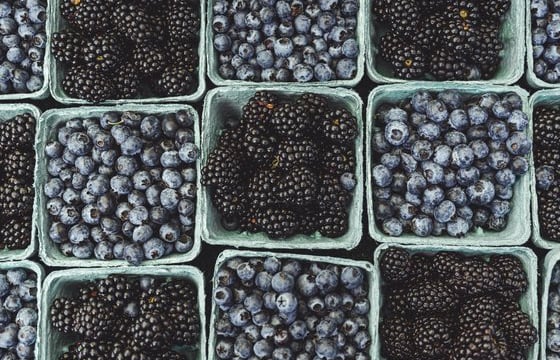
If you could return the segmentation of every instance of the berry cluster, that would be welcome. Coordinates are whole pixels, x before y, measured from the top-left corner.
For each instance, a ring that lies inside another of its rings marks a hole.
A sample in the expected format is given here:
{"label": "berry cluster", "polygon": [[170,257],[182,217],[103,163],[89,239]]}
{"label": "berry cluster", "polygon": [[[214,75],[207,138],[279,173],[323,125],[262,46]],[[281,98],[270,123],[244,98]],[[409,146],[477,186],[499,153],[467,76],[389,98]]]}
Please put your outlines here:
{"label": "berry cluster", "polygon": [[0,65],[0,93],[27,93],[39,91],[43,87],[44,81],[43,63],[47,41],[45,29],[46,16],[46,2],[42,0],[12,0],[8,1],[0,1],[0,58],[5,59]]}
{"label": "berry cluster", "polygon": [[387,360],[434,359],[459,360],[481,359],[496,360],[526,360],[525,352],[537,341],[537,330],[531,323],[529,316],[522,311],[518,302],[527,289],[528,283],[527,276],[519,258],[511,255],[493,255],[488,258],[477,256],[465,257],[458,253],[440,252],[432,256],[418,253],[411,255],[404,249],[393,247],[385,251],[380,260],[381,275],[384,282],[384,300],[380,330],[383,354]]}
{"label": "berry cluster", "polygon": [[218,74],[225,79],[236,79],[248,81],[308,82],[313,81],[346,80],[354,78],[357,72],[357,59],[359,52],[357,37],[358,0],[216,0],[213,7],[212,28],[214,32],[213,44],[218,53],[217,57],[219,62]]}
{"label": "berry cluster", "polygon": [[373,136],[374,166],[372,172],[375,217],[380,228],[389,236],[399,236],[404,232],[412,232],[419,236],[442,235],[445,231],[449,236],[459,237],[476,228],[500,231],[506,227],[514,186],[518,177],[527,172],[528,166],[526,155],[530,152],[532,144],[525,133],[529,119],[522,110],[522,99],[516,93],[507,93],[500,96],[494,93],[486,93],[479,96],[465,96],[454,90],[447,90],[436,94],[420,90],[400,104],[383,104],[377,109],[375,122],[382,129]]}
{"label": "berry cluster", "polygon": [[368,331],[368,315],[371,307],[368,298],[368,280],[365,273],[358,267],[337,265],[268,257],[246,259],[232,258],[216,273],[213,301],[219,308],[217,319],[213,326],[217,335],[214,351],[219,359],[296,359],[300,360],[323,359],[342,359],[369,360],[370,335]]}
{"label": "berry cluster", "polygon": [[373,5],[375,20],[383,26],[377,33],[383,33],[382,29],[388,30],[380,37],[378,45],[380,57],[392,67],[394,76],[405,79],[428,78],[438,80],[487,80],[493,78],[500,64],[503,44],[500,38],[500,29],[502,20],[510,8],[510,0],[374,0]]}
{"label": "berry cluster", "polygon": [[175,252],[184,253],[192,250],[196,189],[196,172],[195,165],[198,155],[198,149],[194,142],[193,115],[185,110],[158,116],[129,112],[107,112],[99,118],[75,119],[67,121],[55,131],[56,139],[47,143],[45,150],[48,160],[47,166],[48,178],[43,189],[47,200],[45,206],[51,221],[48,237],[58,245],[63,254],[80,258],[96,258],[100,260],[124,259],[136,266],[145,259],[156,259]]}
{"label": "berry cluster", "polygon": [[213,204],[222,217],[222,224],[226,229],[253,232],[263,231],[272,239],[283,239],[299,233],[309,235],[319,231],[322,235],[335,238],[344,235],[348,228],[348,218],[347,207],[351,200],[356,181],[354,174],[355,166],[355,156],[354,143],[358,130],[356,118],[344,107],[333,105],[327,98],[314,94],[306,93],[291,101],[282,101],[273,93],[257,92],[243,108],[241,119],[230,119],[209,156],[202,171],[202,183],[210,188]]}
{"label": "berry cluster", "polygon": [[37,337],[37,325],[38,321],[37,300],[37,277],[35,273],[21,268],[16,268],[5,271],[0,271],[0,324],[1,328],[0,333],[0,355],[2,359],[14,360],[19,359],[35,359],[35,344]]}
{"label": "berry cluster", "polygon": [[[560,360],[560,294],[558,286],[560,285],[560,267],[557,262],[552,271],[549,289],[549,293],[544,295],[548,297],[547,328],[546,339],[547,349],[546,360]],[[543,337],[546,334],[542,334]]]}
{"label": "berry cluster", "polygon": [[79,287],[77,296],[56,298],[50,306],[50,318],[53,328],[67,337],[71,334],[77,341],[69,347],[68,351],[58,358],[62,360],[136,359],[155,360],[184,360],[186,355],[175,352],[172,348],[198,345],[200,333],[200,325],[197,291],[195,285],[186,280],[145,277],[137,278],[112,274],[108,278],[92,281]]}
{"label": "berry cluster", "polygon": [[541,107],[537,107],[534,111],[534,133],[535,145],[534,158],[536,167],[536,182],[538,201],[538,212],[540,231],[542,236],[547,239],[553,241],[560,241],[560,208],[558,202],[560,195],[560,184],[558,181],[560,175],[557,170],[560,165],[560,150],[558,146],[560,139],[560,112],[557,108]]}
{"label": "berry cluster", "polygon": [[0,248],[6,248],[11,250],[27,248],[31,240],[34,193],[33,185],[35,158],[34,143],[36,122],[32,115],[26,113],[15,117],[9,120],[0,122],[0,166],[1,170],[0,175]]}
{"label": "berry cluster", "polygon": [[555,1],[541,0],[530,0],[530,6],[532,17],[532,55],[534,60],[533,69],[536,76],[549,83],[557,83],[560,79],[560,47],[557,42],[560,38],[560,12]]}
{"label": "berry cluster", "polygon": [[66,66],[66,73],[62,83],[63,90],[70,96],[97,103],[109,99],[120,99],[153,96],[153,94],[164,97],[187,95],[193,93],[197,86],[198,48],[200,21],[199,1],[189,0],[134,1],[130,0],[61,0],[60,10],[70,27],[52,35],[52,47],[53,56]]}

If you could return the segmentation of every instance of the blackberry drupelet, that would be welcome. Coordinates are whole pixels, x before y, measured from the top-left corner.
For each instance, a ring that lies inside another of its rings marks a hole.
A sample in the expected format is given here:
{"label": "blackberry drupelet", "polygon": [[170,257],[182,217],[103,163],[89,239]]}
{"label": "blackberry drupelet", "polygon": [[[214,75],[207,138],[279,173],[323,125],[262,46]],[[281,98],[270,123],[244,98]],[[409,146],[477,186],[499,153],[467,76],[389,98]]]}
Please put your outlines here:
{"label": "blackberry drupelet", "polygon": [[297,231],[299,223],[295,214],[292,210],[277,208],[269,208],[259,212],[257,219],[259,227],[272,239],[284,239],[294,235]]}
{"label": "blackberry drupelet", "polygon": [[305,166],[299,166],[293,168],[277,182],[277,192],[278,200],[289,207],[297,207],[311,205],[316,199],[318,184],[318,179],[315,173]]}
{"label": "blackberry drupelet", "polygon": [[500,324],[503,330],[508,343],[516,347],[523,349],[527,349],[535,343],[538,339],[537,329],[532,325],[529,316],[520,310],[515,311],[507,311],[503,313],[500,319]]}
{"label": "blackberry drupelet", "polygon": [[74,299],[60,297],[55,299],[51,305],[49,314],[51,323],[56,330],[65,333],[69,333],[73,331],[74,318],[77,310],[80,305],[78,301]]}
{"label": "blackberry drupelet", "polygon": [[453,54],[453,53],[445,49],[439,48],[441,49],[436,49],[432,56],[429,66],[431,75],[438,81],[455,80],[466,80],[469,73],[469,68],[464,58]]}
{"label": "blackberry drupelet", "polygon": [[351,193],[343,189],[338,176],[334,176],[330,174],[320,174],[319,178],[318,205],[320,209],[325,210],[338,208],[339,209],[346,209],[351,199]]}
{"label": "blackberry drupelet", "polygon": [[213,204],[221,215],[227,217],[236,217],[240,214],[243,214],[247,205],[247,199],[245,195],[245,190],[242,186],[238,186],[232,189],[218,187],[213,190],[211,195]]}
{"label": "blackberry drupelet", "polygon": [[82,35],[75,31],[69,29],[65,29],[61,31],[53,34],[51,40],[51,51],[55,59],[69,65],[74,66],[83,63],[82,49],[86,46],[86,41]]}
{"label": "blackberry drupelet", "polygon": [[390,2],[387,10],[390,21],[390,25],[392,30],[401,36],[407,39],[413,39],[417,32],[418,26],[421,20],[417,2],[416,0],[397,0]]}
{"label": "blackberry drupelet", "polygon": [[425,73],[427,66],[427,62],[421,48],[415,45],[407,44],[409,45],[401,45],[399,48],[395,49],[392,57],[390,61],[393,67],[393,72],[396,77],[403,79],[416,79],[422,77]]}
{"label": "blackberry drupelet", "polygon": [[409,313],[419,315],[440,314],[450,312],[457,308],[460,300],[459,296],[445,281],[437,281],[427,281],[423,283],[416,284],[412,284],[409,288],[405,290],[404,299],[405,310]]}
{"label": "blackberry drupelet", "polygon": [[73,331],[84,337],[85,339],[98,340],[104,339],[110,337],[113,329],[117,320],[115,309],[113,304],[99,297],[95,297],[88,300],[81,304],[80,305],[74,314],[74,318]]}
{"label": "blackberry drupelet", "polygon": [[186,68],[183,63],[173,63],[166,67],[158,78],[156,88],[161,95],[166,97],[187,95],[193,93],[196,88],[197,81],[196,80],[193,73]]}
{"label": "blackberry drupelet", "polygon": [[238,156],[230,149],[223,147],[217,147],[210,154],[205,165],[202,170],[202,184],[209,186],[217,186],[223,188],[232,188],[238,184],[241,176],[241,165]]}
{"label": "blackberry drupelet", "polygon": [[[313,141],[309,139],[303,139],[297,140],[291,139],[287,139],[279,142],[277,153],[274,158],[272,164],[274,168],[278,168],[282,170],[287,170],[297,166],[314,166],[318,160],[319,156],[319,150]],[[327,153],[323,153],[324,158],[327,158]],[[333,159],[334,162],[339,159]]]}
{"label": "blackberry drupelet", "polygon": [[464,301],[458,313],[458,324],[461,329],[467,327],[471,324],[486,321],[491,323],[495,323],[499,320],[501,311],[499,302],[494,296],[490,295],[481,296],[470,298]]}
{"label": "blackberry drupelet", "polygon": [[488,20],[493,21],[498,21],[507,13],[510,8],[511,4],[511,0],[486,0],[484,1],[480,1],[478,5],[480,12],[481,16],[482,16]]}
{"label": "blackberry drupelet", "polygon": [[245,151],[245,154],[249,161],[253,163],[257,166],[271,166],[277,147],[277,139],[273,136],[268,134],[260,128],[255,127],[253,128],[247,128],[244,135],[242,143]]}
{"label": "blackberry drupelet", "polygon": [[161,73],[165,68],[167,59],[162,49],[152,43],[142,43],[135,46],[132,52],[133,64],[141,76],[149,77]]}
{"label": "blackberry drupelet", "polygon": [[[155,351],[160,351],[160,350],[168,347],[172,341],[172,336],[170,323],[166,316],[158,312],[143,312],[136,320],[133,326],[132,332],[134,341],[143,349]],[[166,313],[169,309],[165,309]]]}
{"label": "blackberry drupelet", "polygon": [[523,265],[519,258],[512,255],[495,255],[490,258],[490,264],[500,272],[501,276],[501,284],[499,292],[505,297],[513,299],[518,299],[527,290],[528,284],[527,274],[523,268]]}
{"label": "blackberry drupelet", "polygon": [[497,360],[506,359],[508,349],[506,339],[502,331],[494,324],[483,322],[471,324],[469,327],[460,331],[450,355],[450,360],[471,359],[480,359]]}
{"label": "blackberry drupelet", "polygon": [[296,211],[296,215],[299,220],[298,234],[299,233],[306,235],[311,235],[315,233],[318,229],[319,224],[317,211],[313,208],[304,208]]}
{"label": "blackberry drupelet", "polygon": [[447,281],[457,293],[464,295],[473,296],[484,294],[498,290],[501,284],[501,276],[499,271],[494,267],[483,260],[472,258],[468,258],[454,266],[450,276]]}
{"label": "blackberry drupelet", "polygon": [[199,7],[196,2],[191,3],[181,0],[169,0],[169,8],[166,20],[168,33],[171,39],[189,42],[198,39],[198,36],[200,24]]}
{"label": "blackberry drupelet", "polygon": [[269,121],[270,117],[275,109],[279,104],[278,98],[272,93],[264,91],[257,91],[253,97],[244,105],[242,110],[241,125],[266,129],[270,126]]}
{"label": "blackberry drupelet", "polygon": [[121,308],[129,302],[134,300],[138,297],[140,290],[137,281],[130,280],[128,277],[119,275],[109,275],[107,278],[96,281],[96,286],[98,290],[98,296],[113,304],[118,308]]}
{"label": "blackberry drupelet", "polygon": [[139,90],[140,82],[139,74],[132,64],[128,62],[125,62],[116,69],[114,73],[114,83],[116,91],[116,97],[120,99],[126,99],[135,98],[137,95]]}
{"label": "blackberry drupelet", "polygon": [[356,118],[348,111],[342,108],[336,108],[338,109],[331,110],[326,113],[319,125],[320,131],[325,139],[340,144],[349,144],[356,139],[358,131]]}
{"label": "blackberry drupelet", "polygon": [[278,203],[276,187],[280,177],[276,171],[265,169],[266,170],[257,171],[249,181],[247,189],[247,197],[253,206],[263,209]]}
{"label": "blackberry drupelet", "polygon": [[373,14],[376,18],[376,20],[381,22],[385,22],[389,20],[389,16],[390,2],[389,0],[373,0],[372,3],[372,10]]}
{"label": "blackberry drupelet", "polygon": [[123,35],[137,44],[155,41],[158,36],[157,32],[150,18],[150,15],[141,7],[135,4],[120,3],[114,8],[111,15],[111,20],[114,27],[118,29]]}
{"label": "blackberry drupelet", "polygon": [[4,222],[0,228],[0,241],[2,241],[9,250],[13,250],[24,249],[28,247],[31,241],[32,232],[31,225],[32,218],[31,214],[27,214],[22,217],[11,218]]}
{"label": "blackberry drupelet", "polygon": [[311,126],[311,120],[306,108],[302,106],[295,105],[291,103],[283,103],[276,107],[270,118],[270,123],[275,132],[286,139],[300,139],[306,136]]}
{"label": "blackberry drupelet", "polygon": [[428,317],[418,319],[413,323],[412,338],[414,346],[418,352],[419,355],[429,358],[433,358],[444,357],[447,353],[452,344],[453,338],[453,325],[449,322],[442,318],[436,317]]}
{"label": "blackberry drupelet", "polygon": [[548,165],[557,168],[560,166],[560,149],[544,148],[539,147],[537,144],[535,158],[536,166]]}
{"label": "blackberry drupelet", "polygon": [[7,121],[0,122],[0,147],[7,151],[11,151],[15,149],[26,151],[33,151],[33,146],[35,139],[35,127],[36,121],[31,114],[26,113],[24,114],[15,116],[15,117]]}
{"label": "blackberry drupelet", "polygon": [[412,338],[412,325],[406,318],[400,317],[392,317],[383,319],[380,330],[382,342],[382,351],[387,358],[403,360],[406,359],[411,359],[415,357],[415,350],[413,349]]}
{"label": "blackberry drupelet", "polygon": [[380,261],[380,269],[383,280],[390,282],[398,282],[396,283],[405,282],[410,277],[414,269],[413,268],[410,255],[407,250],[395,247],[391,247],[384,252]]}
{"label": "blackberry drupelet", "polygon": [[71,68],[67,73],[62,83],[62,88],[69,96],[87,100],[94,103],[98,103],[107,99],[114,98],[116,91],[113,81],[107,76],[101,73],[82,66],[77,66]]}
{"label": "blackberry drupelet", "polygon": [[168,317],[171,323],[171,333],[173,342],[182,345],[195,345],[199,338],[201,326],[199,316],[199,310],[197,300],[197,289],[191,282],[183,280],[172,280],[165,284],[164,288],[169,294],[171,301]]}
{"label": "blackberry drupelet", "polygon": [[545,107],[538,107],[534,112],[534,133],[535,143],[537,150],[544,149],[555,149],[560,141],[560,113],[557,109]]}
{"label": "blackberry drupelet", "polygon": [[91,34],[103,32],[111,28],[112,24],[106,19],[109,19],[112,13],[111,2],[104,0],[81,0],[77,1],[71,0],[65,0],[65,2],[62,6],[61,10],[69,24],[87,34]]}
{"label": "blackberry drupelet", "polygon": [[115,70],[126,57],[127,51],[125,44],[119,36],[115,34],[108,33],[104,34],[96,35],[86,41],[83,50],[83,62],[90,68],[98,72],[111,73]]}
{"label": "blackberry drupelet", "polygon": [[349,216],[345,208],[333,208],[329,209],[323,209],[319,211],[318,216],[318,230],[321,235],[331,238],[336,238],[344,235],[348,230],[349,219],[348,218]]}

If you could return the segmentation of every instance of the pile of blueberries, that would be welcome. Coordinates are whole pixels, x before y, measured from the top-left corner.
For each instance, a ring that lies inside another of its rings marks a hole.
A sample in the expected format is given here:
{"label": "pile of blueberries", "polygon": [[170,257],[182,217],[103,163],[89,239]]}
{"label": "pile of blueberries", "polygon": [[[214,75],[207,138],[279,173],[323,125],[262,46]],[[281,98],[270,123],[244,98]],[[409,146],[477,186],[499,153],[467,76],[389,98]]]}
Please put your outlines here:
{"label": "pile of blueberries", "polygon": [[522,111],[522,99],[515,93],[496,94],[486,93],[479,96],[465,96],[454,90],[447,90],[436,94],[420,90],[400,104],[383,104],[377,108],[375,122],[380,129],[373,135],[374,163],[372,174],[375,218],[379,227],[389,236],[399,236],[404,232],[411,232],[419,236],[441,235],[445,233],[454,237],[461,237],[476,227],[497,231],[503,230],[507,224],[507,216],[510,211],[514,185],[518,177],[528,171],[527,154],[531,151],[532,143],[525,133],[529,123],[527,115]]}
{"label": "pile of blueberries", "polygon": [[0,94],[15,93],[24,93],[35,92],[41,89],[44,83],[43,68],[43,63],[47,38],[45,30],[46,14],[46,5],[44,1],[38,0],[19,0],[15,1],[0,1],[0,58],[5,59],[0,65]]}
{"label": "pile of blueberries", "polygon": [[357,37],[357,20],[359,8],[358,0],[323,0],[313,1],[291,0],[217,0],[213,6],[213,17],[211,21],[213,32],[213,43],[219,64],[218,72],[222,78],[252,81],[305,82],[355,78],[357,71],[357,59],[359,52]]}
{"label": "pile of blueberries", "polygon": [[35,344],[37,337],[37,324],[38,320],[37,303],[37,275],[22,268],[15,268],[9,270],[0,272],[0,298],[1,302],[0,313],[0,358],[5,359],[35,359]]}
{"label": "pile of blueberries", "polygon": [[560,37],[560,4],[558,1],[540,0],[531,0],[530,6],[532,17],[532,44],[534,64],[533,70],[537,77],[549,83],[557,83],[560,79],[560,47],[559,43]]}
{"label": "pile of blueberries", "polygon": [[370,308],[368,297],[368,279],[363,270],[357,267],[267,257],[263,258],[231,258],[216,272],[213,299],[219,310],[214,327],[217,337],[214,350],[219,360],[259,358],[309,360],[316,359],[344,359],[369,360],[369,350],[371,339],[368,329],[368,316]]}
{"label": "pile of blueberries", "polygon": [[59,246],[63,254],[80,258],[96,258],[100,260],[123,259],[136,266],[145,259],[156,259],[175,252],[184,253],[192,250],[196,191],[196,171],[195,164],[199,154],[194,138],[193,126],[195,119],[189,111],[179,111],[158,116],[133,112],[106,112],[99,118],[71,119],[55,130],[55,138],[46,145],[48,179],[45,184],[46,208],[51,220],[48,237]]}

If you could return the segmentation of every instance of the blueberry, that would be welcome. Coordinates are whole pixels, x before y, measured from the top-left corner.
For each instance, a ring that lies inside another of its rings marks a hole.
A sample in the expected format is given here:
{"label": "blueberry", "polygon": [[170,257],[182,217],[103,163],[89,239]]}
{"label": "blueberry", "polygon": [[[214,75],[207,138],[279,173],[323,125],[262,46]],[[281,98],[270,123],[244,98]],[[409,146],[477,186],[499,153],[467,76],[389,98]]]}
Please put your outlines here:
{"label": "blueberry", "polygon": [[373,168],[372,174],[374,182],[375,185],[378,186],[382,187],[386,187],[390,185],[392,180],[392,175],[389,169],[388,169],[383,165],[378,165]]}
{"label": "blueberry", "polygon": [[451,162],[455,167],[460,168],[466,168],[471,166],[474,160],[475,156],[473,150],[467,145],[463,144],[459,144],[453,148],[451,156]]}
{"label": "blueberry", "polygon": [[402,153],[401,154],[401,166],[406,173],[410,173],[416,170],[417,166],[417,161],[409,154],[404,152]]}
{"label": "blueberry", "polygon": [[143,206],[138,206],[131,209],[128,215],[128,220],[133,224],[139,226],[143,224],[148,220],[149,214],[148,210]]}
{"label": "blueberry", "polygon": [[67,148],[73,155],[77,156],[81,156],[86,155],[91,151],[93,144],[92,140],[86,133],[82,132],[74,132],[68,137]]}
{"label": "blueberry", "polygon": [[488,119],[488,114],[486,110],[482,107],[478,105],[472,105],[468,107],[467,111],[469,120],[471,125],[480,125],[485,124]]}
{"label": "blueberry", "polygon": [[535,176],[536,176],[536,183],[537,189],[542,190],[548,190],[554,182],[555,178],[555,171],[553,167],[545,165],[537,168]]}
{"label": "blueberry", "polygon": [[337,62],[336,67],[336,74],[338,79],[342,79],[346,80],[351,79],[355,77],[357,73],[357,64],[355,59],[347,58],[343,58]]}
{"label": "blueberry", "polygon": [[440,123],[448,119],[448,111],[445,105],[442,101],[438,100],[432,100],[427,103],[426,109],[426,115],[428,119],[433,121],[437,123]]}
{"label": "blueberry", "polygon": [[434,151],[433,156],[432,158],[434,163],[444,167],[448,166],[450,162],[451,158],[452,150],[449,146],[445,145],[438,145]]}
{"label": "blueberry", "polygon": [[281,293],[288,292],[292,290],[294,286],[294,280],[293,276],[285,272],[282,271],[275,274],[272,279],[271,284],[272,287],[276,292]]}
{"label": "blueberry", "polygon": [[456,209],[455,205],[452,201],[448,200],[443,200],[439,205],[438,204],[434,210],[434,219],[439,222],[442,223],[446,223],[450,221],[453,217],[455,215]]}
{"label": "blueberry", "polygon": [[464,219],[460,217],[455,217],[454,219],[450,220],[447,224],[446,229],[449,235],[455,237],[461,237],[465,236],[467,232],[468,232],[470,227],[468,222]]}
{"label": "blueberry", "polygon": [[113,244],[112,244],[108,241],[101,241],[95,246],[94,251],[94,255],[96,259],[101,260],[110,260],[114,258],[113,248]]}
{"label": "blueberry", "polygon": [[278,295],[276,299],[276,307],[278,311],[282,314],[287,314],[292,313],[297,310],[298,303],[298,299],[293,293],[289,292],[285,292]]}
{"label": "blueberry", "polygon": [[442,167],[434,162],[430,161],[426,161],[421,164],[424,177],[429,184],[441,184],[444,180],[444,171]]}
{"label": "blueberry", "polygon": [[142,150],[143,144],[142,140],[139,137],[135,136],[129,136],[120,146],[121,151],[123,155],[130,155],[130,156],[139,154]]}
{"label": "blueberry", "polygon": [[32,308],[27,307],[23,307],[23,308],[19,310],[17,314],[15,319],[15,323],[20,327],[29,326],[35,326],[37,323],[38,319],[38,315],[36,310]]}
{"label": "blueberry", "polygon": [[506,141],[506,146],[509,152],[514,155],[525,155],[529,153],[532,145],[531,142],[524,133],[519,131],[514,131],[516,132],[511,133],[510,137]]}
{"label": "blueberry", "polygon": [[419,141],[415,141],[413,145],[412,144],[411,154],[414,159],[418,161],[425,161],[431,158],[432,154],[433,154],[433,150],[431,142],[427,140],[417,140]]}
{"label": "blueberry", "polygon": [[315,281],[318,288],[322,293],[327,293],[334,290],[338,284],[338,277],[333,271],[325,269],[320,272],[316,277]]}
{"label": "blueberry", "polygon": [[505,169],[508,165],[510,161],[510,157],[506,151],[498,150],[500,151],[495,151],[490,153],[488,157],[488,165],[492,168],[496,170],[498,170]]}
{"label": "blueberry", "polygon": [[412,223],[411,230],[418,236],[424,237],[428,236],[432,233],[433,225],[432,219],[430,217],[423,215],[418,215],[412,219]]}
{"label": "blueberry", "polygon": [[456,90],[452,89],[448,89],[440,92],[439,92],[437,96],[439,100],[441,100],[449,109],[454,110],[462,106],[463,104],[463,100],[461,94]]}
{"label": "blueberry", "polygon": [[168,210],[172,210],[176,209],[180,199],[179,197],[179,193],[174,189],[167,188],[163,190],[162,190],[160,194],[160,200],[161,204],[164,208]]}
{"label": "blueberry", "polygon": [[14,324],[10,324],[2,329],[0,332],[0,348],[4,349],[8,349],[13,347],[17,344],[18,340],[17,338],[18,332],[18,327]]}
{"label": "blueberry", "polygon": [[478,180],[475,184],[471,185],[467,188],[465,192],[470,202],[475,205],[486,205],[490,203],[493,199],[495,195],[495,190],[494,186],[490,181],[484,180]]}
{"label": "blueberry", "polygon": [[296,64],[293,70],[293,76],[296,81],[301,82],[308,82],[312,80],[314,75],[314,73],[313,69],[310,65],[306,64]]}
{"label": "blueberry", "polygon": [[328,338],[320,338],[316,343],[315,347],[315,351],[318,357],[322,359],[334,359],[336,355],[336,346],[333,339]]}
{"label": "blueberry", "polygon": [[531,12],[533,18],[543,18],[547,16],[548,14],[548,5],[546,0],[531,0],[530,4],[530,8]]}
{"label": "blueberry", "polygon": [[516,178],[512,170],[507,168],[502,170],[497,171],[495,176],[496,180],[500,185],[505,186],[513,186]]}
{"label": "blueberry", "polygon": [[[160,258],[165,255],[165,251],[166,252],[164,243],[161,239],[157,238],[152,238],[142,244],[143,253],[145,258],[151,260]],[[126,253],[125,258],[126,260]]]}

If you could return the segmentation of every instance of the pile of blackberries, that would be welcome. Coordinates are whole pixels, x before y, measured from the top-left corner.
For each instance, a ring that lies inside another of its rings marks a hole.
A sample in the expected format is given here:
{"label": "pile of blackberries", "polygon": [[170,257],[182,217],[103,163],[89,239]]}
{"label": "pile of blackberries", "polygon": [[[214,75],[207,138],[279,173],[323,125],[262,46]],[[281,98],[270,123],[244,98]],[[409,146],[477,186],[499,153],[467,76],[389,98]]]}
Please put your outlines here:
{"label": "pile of blackberries", "polygon": [[72,336],[74,342],[58,359],[67,360],[132,359],[157,360],[182,360],[187,355],[174,351],[179,347],[198,346],[201,328],[196,286],[187,280],[156,278],[147,276],[138,278],[119,275],[110,275],[109,277],[89,282],[80,286],[73,297],[58,297],[50,305],[49,313],[52,327],[66,337]]}
{"label": "pile of blackberries", "polygon": [[454,237],[461,237],[476,228],[500,231],[507,226],[507,216],[511,209],[514,186],[518,177],[529,171],[526,156],[531,150],[532,143],[525,132],[529,123],[527,115],[522,111],[522,100],[518,94],[512,92],[503,94],[487,93],[475,96],[465,96],[454,90],[447,90],[436,94],[421,90],[399,104],[384,103],[376,109],[375,123],[379,128],[373,136],[374,166],[372,170],[374,213],[378,226],[389,236],[399,236],[404,232],[411,232],[419,236],[441,235],[445,233]]}
{"label": "pile of blackberries", "polygon": [[513,255],[472,256],[468,257],[452,252],[439,252],[434,255],[412,254],[401,248],[392,247],[384,252],[380,261],[384,298],[381,316],[380,334],[384,359],[391,360],[433,359],[460,360],[474,359],[511,360],[526,360],[526,352],[538,339],[537,331],[528,315],[520,308],[519,299],[527,291],[528,281],[521,260]]}
{"label": "pile of blackberries", "polygon": [[560,79],[560,46],[557,41],[560,39],[560,11],[556,1],[542,0],[531,0],[530,5],[532,20],[532,54],[534,61],[532,72],[541,79],[549,83],[557,83]]}
{"label": "pile of blackberries", "polygon": [[360,51],[357,38],[359,4],[358,0],[215,0],[213,7],[212,28],[214,33],[213,43],[219,65],[218,72],[223,79],[235,79],[249,81],[306,82],[314,81],[347,80],[355,78],[357,71],[357,58]]}
{"label": "pile of blackberries", "polygon": [[0,248],[6,248],[10,250],[23,249],[27,248],[31,241],[34,192],[34,182],[35,152],[34,148],[36,120],[31,114],[26,113],[5,121],[0,121],[0,166],[1,170],[0,175]]}
{"label": "pile of blackberries", "polygon": [[[549,293],[544,295],[548,297],[547,328],[546,341],[547,349],[546,360],[560,360],[560,293],[559,289],[560,281],[560,267],[557,262],[552,271],[549,289]],[[545,337],[545,334],[541,335]]]}
{"label": "pile of blackberries", "polygon": [[373,0],[374,21],[377,26],[376,34],[381,34],[377,42],[380,58],[390,65],[395,77],[405,79],[466,80],[488,80],[494,77],[501,62],[503,46],[500,34],[502,22],[510,7],[511,0]]}
{"label": "pile of blackberries", "polygon": [[70,119],[53,131],[56,137],[46,144],[45,153],[48,158],[46,166],[48,177],[43,189],[46,199],[45,208],[51,221],[48,236],[60,249],[63,254],[83,259],[94,257],[100,260],[124,259],[136,266],[145,259],[157,259],[175,252],[184,253],[192,250],[196,191],[196,161],[198,157],[198,148],[194,143],[193,114],[184,110],[157,116],[132,112],[106,112],[100,118]]}
{"label": "pile of blackberries", "polygon": [[96,103],[109,99],[122,99],[157,96],[168,97],[187,95],[196,92],[198,79],[197,74],[199,60],[198,47],[200,27],[200,2],[193,0],[145,0],[141,1],[123,0],[61,0],[60,13],[70,27],[52,35],[51,49],[54,57],[64,65],[65,75],[61,86],[68,96]]}
{"label": "pile of blackberries", "polygon": [[560,199],[560,174],[558,173],[560,164],[560,150],[559,146],[560,136],[560,112],[557,108],[547,107],[537,107],[533,113],[535,146],[534,157],[536,169],[536,184],[538,200],[538,212],[540,232],[542,237],[548,240],[555,241],[560,241],[560,204],[558,200]]}
{"label": "pile of blackberries", "polygon": [[45,30],[46,16],[46,1],[40,0],[11,0],[9,1],[0,1],[0,58],[4,60],[0,65],[0,94],[15,93],[29,93],[39,91],[44,85],[44,73],[43,64],[47,39]]}
{"label": "pile of blackberries", "polygon": [[259,91],[243,107],[241,118],[230,118],[215,147],[208,156],[202,172],[202,183],[210,189],[213,204],[220,215],[223,227],[228,230],[242,230],[250,233],[265,232],[271,239],[284,239],[296,234],[310,235],[318,231],[321,235],[334,238],[344,235],[348,229],[348,209],[356,183],[355,172],[355,140],[359,131],[356,119],[349,110],[320,95],[307,93],[285,100],[273,93]]}
{"label": "pile of blackberries", "polygon": [[12,268],[14,269],[0,271],[0,323],[1,327],[0,334],[0,355],[2,359],[35,359],[35,345],[37,338],[38,311],[37,306],[37,274],[31,271],[21,268]]}
{"label": "pile of blackberries", "polygon": [[217,336],[214,351],[219,360],[252,358],[313,360],[311,359],[342,359],[369,360],[371,336],[368,330],[370,306],[367,274],[358,267],[268,257],[264,258],[231,258],[216,273],[213,294],[214,304],[219,308],[216,322],[212,325]]}

